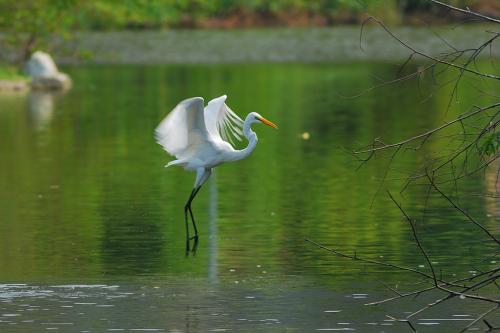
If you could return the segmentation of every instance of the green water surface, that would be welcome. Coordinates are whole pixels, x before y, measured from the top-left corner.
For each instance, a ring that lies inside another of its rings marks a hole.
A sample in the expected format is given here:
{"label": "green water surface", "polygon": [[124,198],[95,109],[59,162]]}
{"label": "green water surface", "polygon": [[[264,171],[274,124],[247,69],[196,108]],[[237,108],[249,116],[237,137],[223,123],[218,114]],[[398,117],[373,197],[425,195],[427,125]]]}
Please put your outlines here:
{"label": "green water surface", "polygon": [[[424,270],[425,261],[414,244],[407,224],[385,193],[388,188],[418,220],[420,230],[437,266],[446,274],[470,274],[470,262],[486,253],[483,236],[436,195],[426,201],[427,187],[411,186],[400,196],[405,177],[427,156],[447,147],[435,140],[420,153],[402,152],[391,166],[391,172],[386,176],[388,156],[382,155],[361,168],[350,152],[377,137],[392,143],[441,124],[474,105],[492,102],[488,95],[479,100],[465,88],[460,102],[445,113],[449,92],[425,98],[431,84],[404,83],[375,90],[355,98],[347,98],[397,74],[398,65],[378,63],[349,63],[341,64],[307,64],[84,66],[66,68],[76,85],[65,94],[36,93],[0,96],[0,284],[0,331],[33,332],[53,328],[62,332],[101,332],[107,329],[197,332],[210,330],[300,332],[331,328],[351,328],[363,331],[402,330],[398,323],[384,323],[384,314],[411,310],[411,302],[405,307],[366,308],[362,304],[390,294],[381,283],[413,282],[415,277],[340,259],[304,241],[308,238],[344,251]],[[278,131],[265,126],[253,126],[259,137],[258,147],[248,159],[218,167],[193,204],[201,239],[196,255],[185,256],[183,207],[194,182],[194,174],[178,168],[162,168],[171,159],[154,141],[153,130],[178,101],[191,96],[202,96],[207,100],[227,93],[229,106],[242,117],[254,110],[279,125]],[[492,174],[475,174],[461,185],[467,196],[467,208],[490,229],[498,228],[499,202],[477,194],[492,191]],[[474,315],[474,305],[439,309],[435,316]],[[424,220],[421,209],[426,203],[430,207]],[[449,321],[435,324],[459,325],[464,323]]]}

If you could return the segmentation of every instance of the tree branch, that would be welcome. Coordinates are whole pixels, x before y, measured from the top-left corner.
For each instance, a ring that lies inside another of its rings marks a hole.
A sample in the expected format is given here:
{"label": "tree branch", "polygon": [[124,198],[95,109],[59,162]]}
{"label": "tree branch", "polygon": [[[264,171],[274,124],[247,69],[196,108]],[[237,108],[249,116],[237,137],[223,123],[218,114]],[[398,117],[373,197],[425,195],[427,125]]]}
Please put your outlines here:
{"label": "tree branch", "polygon": [[439,63],[467,72],[483,77],[489,78],[491,79],[500,80],[500,77],[496,76],[496,75],[484,73],[473,70],[467,68],[435,57],[420,51],[419,51],[407,43],[397,36],[381,21],[373,17],[369,17],[369,18],[365,20],[364,24],[369,21],[373,21],[380,25],[390,36],[396,40],[405,47],[410,50],[414,53],[433,61]]}
{"label": "tree branch", "polygon": [[450,9],[456,11],[463,13],[481,18],[488,21],[496,23],[500,23],[500,20],[495,18],[490,17],[476,12],[474,12],[467,8],[466,10],[444,3],[440,1],[434,0],[429,0],[432,2],[439,5]]}
{"label": "tree branch", "polygon": [[355,151],[354,154],[368,153],[386,149],[394,148],[399,147],[411,142],[422,138],[426,139],[435,133],[458,122],[460,122],[466,119],[474,116],[480,113],[500,106],[500,102],[493,104],[486,107],[481,107],[475,106],[477,110],[466,114],[444,124],[438,127],[418,135],[402,141],[392,144],[386,144],[382,146],[358,151]]}
{"label": "tree branch", "polygon": [[496,238],[493,234],[480,223],[477,221],[465,211],[456,204],[443,192],[439,189],[432,178],[427,174],[427,177],[431,186],[444,198],[456,209],[462,213],[467,219],[478,227],[483,231],[494,241],[499,245],[500,245],[500,240]]}

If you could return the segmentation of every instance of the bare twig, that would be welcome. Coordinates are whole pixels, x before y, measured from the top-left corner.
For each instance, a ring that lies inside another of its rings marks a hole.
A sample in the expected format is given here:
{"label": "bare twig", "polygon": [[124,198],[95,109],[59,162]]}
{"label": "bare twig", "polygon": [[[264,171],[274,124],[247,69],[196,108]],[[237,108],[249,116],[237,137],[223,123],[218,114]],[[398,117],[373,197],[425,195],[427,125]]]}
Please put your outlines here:
{"label": "bare twig", "polygon": [[488,21],[496,23],[500,23],[500,20],[496,18],[491,17],[475,12],[474,12],[467,8],[468,9],[462,9],[442,2],[437,0],[429,0],[432,2],[439,5],[455,11],[474,16],[481,18]]}
{"label": "bare twig", "polygon": [[[464,278],[452,281],[453,285],[462,282],[469,282],[480,278],[486,275],[490,275],[486,280],[481,280],[480,282],[466,288],[473,290],[478,287],[482,287],[485,283],[490,282],[489,280],[495,280],[499,278],[498,276],[491,278],[493,277],[489,274],[494,274],[500,270],[500,266],[495,268],[487,271],[476,275],[471,277]],[[377,305],[385,303],[399,299],[411,296],[415,296],[437,289],[434,285],[426,288],[406,293],[402,293],[397,296],[392,297],[388,298],[378,301],[367,303],[364,305]]]}
{"label": "bare twig", "polygon": [[468,213],[460,207],[443,192],[439,189],[432,178],[427,174],[427,177],[431,186],[444,198],[457,210],[463,215],[468,218],[467,219],[478,227],[483,231],[493,240],[499,245],[500,245],[500,240],[496,238],[493,234],[480,223],[477,221]]}
{"label": "bare twig", "polygon": [[399,319],[389,315],[387,315],[385,316],[392,320],[398,322],[403,322],[408,324],[412,331],[416,333],[417,331],[413,324],[407,319]]}
{"label": "bare twig", "polygon": [[[490,313],[495,310],[499,308],[499,305],[496,305],[485,312],[478,317],[470,323],[460,331],[461,333],[466,331],[467,330],[480,320],[485,317]],[[489,324],[488,326],[490,326]]]}
{"label": "bare twig", "polygon": [[438,287],[438,281],[435,273],[434,268],[428,255],[424,249],[417,235],[414,223],[412,220],[403,209],[401,205],[397,202],[389,191],[387,191],[388,194],[393,203],[394,203],[405,217],[410,226],[412,231],[413,237],[417,245],[425,259],[432,273],[433,281],[435,286]]}
{"label": "bare twig", "polygon": [[[411,268],[403,266],[396,265],[391,263],[388,263],[360,257],[357,254],[353,255],[346,254],[332,248],[329,248],[310,239],[306,239],[304,240],[318,247],[333,253],[341,257],[376,265],[388,267],[400,270],[414,273],[426,278],[427,279],[434,281],[435,277],[424,272]],[[454,287],[464,287],[464,286],[445,281],[436,277],[437,281],[443,284]]]}
{"label": "bare twig", "polygon": [[416,49],[412,46],[407,43],[397,36],[381,21],[373,17],[369,17],[365,22],[374,21],[386,31],[390,36],[396,40],[405,47],[414,53],[433,61],[437,63],[443,64],[460,70],[474,74],[478,76],[496,80],[500,80],[500,77],[492,74],[484,73],[474,70],[472,70],[457,64],[440,59],[425,53]]}
{"label": "bare twig", "polygon": [[[370,144],[352,153],[361,162],[360,167],[376,156],[378,151],[393,150],[381,183],[386,180],[393,161],[402,149],[417,151],[428,144],[430,137],[435,141],[446,142],[447,146],[428,157],[407,180],[402,192],[409,184],[427,185],[427,196],[424,210],[428,210],[427,201],[432,190],[436,191],[456,210],[492,240],[489,244],[500,245],[500,240],[454,200],[440,188],[440,184],[453,181],[455,194],[459,195],[460,179],[484,170],[500,157],[500,152],[483,152],[483,140],[488,134],[498,132],[500,109],[499,96],[483,91],[478,87],[474,87],[483,94],[493,98],[495,102],[488,106],[481,107],[477,106],[452,120],[425,132],[390,145],[377,138]],[[497,329],[483,318],[500,307],[500,300],[493,297],[483,291],[499,288],[500,270],[498,266],[490,269],[474,268],[479,274],[455,280],[449,280],[443,277],[442,271],[436,271],[432,261],[417,232],[416,223],[388,191],[389,197],[398,208],[408,223],[415,243],[426,261],[430,273],[407,267],[360,257],[355,253],[351,255],[329,248],[310,240],[307,241],[338,256],[370,264],[387,267],[416,274],[424,278],[425,285],[414,291],[406,292],[385,286],[397,295],[365,305],[376,305],[434,291],[439,293],[439,297],[408,315],[404,319],[388,316],[392,320],[407,323],[415,333],[416,329],[409,319],[427,310],[457,297],[495,305],[482,314],[467,326],[464,331],[482,319],[489,330]],[[459,98],[460,84],[466,73],[475,75],[480,83],[490,80],[500,80],[498,73],[485,73],[478,69],[476,59],[495,43],[500,38],[500,32],[490,31],[493,35],[476,47],[459,49],[435,33],[440,40],[449,47],[447,52],[437,55],[429,54],[418,50],[395,34],[381,20],[371,17],[362,23],[359,43],[362,49],[362,36],[365,25],[371,21],[376,23],[393,39],[409,51],[409,56],[400,67],[395,79],[383,81],[364,91],[360,94],[385,86],[416,78],[420,92],[420,80],[425,72],[429,72],[433,83],[441,90],[449,86],[451,92],[444,117]],[[469,8],[463,9],[435,0],[431,2],[455,11],[496,23],[500,23],[499,19],[471,11]],[[416,58],[424,58],[425,62],[410,74],[401,75],[403,71]],[[434,96],[437,90],[429,92],[422,90],[421,94],[424,101]],[[444,84],[440,78],[451,69],[455,70],[452,80],[444,76]],[[499,167],[495,184],[500,180],[500,168]],[[447,128],[453,129],[454,133],[448,134]],[[376,196],[383,185],[379,184]],[[422,219],[427,216],[424,212]]]}
{"label": "bare twig", "polygon": [[476,106],[477,110],[466,114],[461,116],[438,127],[418,135],[402,141],[393,144],[389,144],[364,150],[354,152],[354,154],[370,153],[370,152],[382,150],[399,147],[416,140],[424,138],[426,139],[433,134],[449,126],[462,121],[466,119],[474,116],[480,113],[500,106],[500,102],[499,102],[486,107],[480,107]]}

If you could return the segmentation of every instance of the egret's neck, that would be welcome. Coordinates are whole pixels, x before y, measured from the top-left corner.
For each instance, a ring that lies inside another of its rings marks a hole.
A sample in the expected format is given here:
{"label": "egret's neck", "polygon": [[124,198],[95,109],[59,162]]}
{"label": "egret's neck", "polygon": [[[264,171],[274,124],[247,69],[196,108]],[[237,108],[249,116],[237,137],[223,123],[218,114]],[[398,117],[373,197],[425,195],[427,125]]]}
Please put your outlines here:
{"label": "egret's neck", "polygon": [[248,139],[249,143],[249,146],[252,141],[253,140],[257,141],[257,137],[255,132],[251,129],[252,122],[248,119],[246,119],[243,125],[243,132],[244,136]]}
{"label": "egret's neck", "polygon": [[248,142],[248,143],[247,147],[241,150],[238,150],[234,152],[234,160],[240,160],[245,158],[249,156],[253,151],[256,147],[258,140],[256,133],[251,129],[252,122],[247,118],[244,123],[243,126],[243,133],[246,138],[247,138]]}

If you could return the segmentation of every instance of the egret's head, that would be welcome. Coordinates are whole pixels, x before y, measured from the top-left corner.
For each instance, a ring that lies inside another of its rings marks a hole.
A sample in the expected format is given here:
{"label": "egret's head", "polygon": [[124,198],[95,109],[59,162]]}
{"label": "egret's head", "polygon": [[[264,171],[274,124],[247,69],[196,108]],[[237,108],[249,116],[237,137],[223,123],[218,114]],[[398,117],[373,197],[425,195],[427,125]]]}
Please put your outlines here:
{"label": "egret's head", "polygon": [[252,112],[246,117],[249,118],[251,123],[262,123],[269,126],[277,129],[278,127],[277,125],[263,117],[259,114],[255,112]]}

